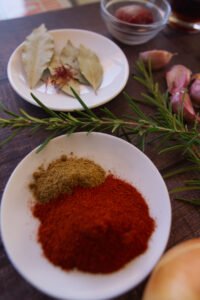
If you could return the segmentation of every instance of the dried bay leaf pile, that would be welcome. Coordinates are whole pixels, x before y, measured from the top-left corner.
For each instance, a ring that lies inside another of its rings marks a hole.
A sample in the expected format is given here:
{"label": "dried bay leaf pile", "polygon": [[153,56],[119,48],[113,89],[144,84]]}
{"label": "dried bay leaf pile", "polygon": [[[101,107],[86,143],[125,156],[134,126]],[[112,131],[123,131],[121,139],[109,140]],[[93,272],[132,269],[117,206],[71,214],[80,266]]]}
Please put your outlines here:
{"label": "dried bay leaf pile", "polygon": [[100,60],[96,53],[89,49],[84,45],[80,45],[78,48],[73,45],[71,41],[66,39],[66,43],[59,53],[56,49],[55,42],[52,35],[46,28],[44,24],[42,25],[32,31],[32,32],[26,39],[23,45],[22,54],[22,61],[29,87],[32,89],[42,80],[52,84],[58,89],[69,95],[74,96],[71,90],[71,86],[79,95],[80,91],[80,84],[89,85],[93,88],[96,93],[101,84],[103,76],[103,69]]}

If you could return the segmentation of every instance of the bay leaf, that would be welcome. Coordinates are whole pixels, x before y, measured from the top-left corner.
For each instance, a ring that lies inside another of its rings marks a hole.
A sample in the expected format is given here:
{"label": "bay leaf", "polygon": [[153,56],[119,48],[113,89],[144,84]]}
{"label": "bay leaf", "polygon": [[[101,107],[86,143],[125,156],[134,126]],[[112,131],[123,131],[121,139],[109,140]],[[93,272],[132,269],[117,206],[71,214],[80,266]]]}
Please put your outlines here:
{"label": "bay leaf", "polygon": [[89,83],[86,79],[81,73],[80,70],[74,70],[76,69],[72,70],[74,79],[78,80],[81,84],[88,85],[89,85]]}
{"label": "bay leaf", "polygon": [[44,24],[41,24],[38,28],[34,29],[30,35],[26,39],[23,46],[22,53],[22,60],[27,78],[28,84],[31,89],[35,87],[41,78],[44,71],[48,66],[53,55],[54,49],[54,43],[53,38],[46,28]]}
{"label": "bay leaf", "polygon": [[54,75],[57,68],[61,66],[62,66],[60,59],[60,58],[59,54],[55,52],[49,64],[48,68],[51,75]]}
{"label": "bay leaf", "polygon": [[61,63],[65,66],[69,66],[71,68],[74,75],[74,78],[78,80],[80,83],[88,85],[88,83],[81,73],[78,60],[79,49],[74,46],[70,40],[68,40],[65,46],[62,50],[60,54],[60,59]]}
{"label": "bay leaf", "polygon": [[78,60],[80,69],[81,72],[86,79],[91,85],[94,89],[96,91],[99,87],[101,84],[103,77],[103,69],[98,56],[91,50],[82,45],[80,45],[78,56]]}
{"label": "bay leaf", "polygon": [[[61,54],[55,52],[51,61],[48,68],[52,77],[52,81],[54,85],[65,93],[73,97],[74,97],[74,95],[70,88],[71,86],[76,91],[78,95],[80,92],[80,86],[77,80],[74,79],[76,79],[75,72],[70,66],[66,64],[64,65],[61,60]],[[56,76],[58,68],[62,70],[63,68],[67,70],[68,68],[73,76],[74,77],[66,80],[65,75],[63,78],[58,76]]]}
{"label": "bay leaf", "polygon": [[80,92],[80,86],[78,81],[73,79],[71,79],[63,86],[62,86],[61,90],[67,94],[73,97],[74,97],[74,95],[71,89],[72,88],[73,88],[79,96]]}
{"label": "bay leaf", "polygon": [[73,68],[74,69],[79,70],[79,65],[77,57],[78,55],[79,49],[74,46],[70,40],[68,40],[65,46],[62,50],[60,54],[60,58],[61,62],[63,65],[67,65]]}

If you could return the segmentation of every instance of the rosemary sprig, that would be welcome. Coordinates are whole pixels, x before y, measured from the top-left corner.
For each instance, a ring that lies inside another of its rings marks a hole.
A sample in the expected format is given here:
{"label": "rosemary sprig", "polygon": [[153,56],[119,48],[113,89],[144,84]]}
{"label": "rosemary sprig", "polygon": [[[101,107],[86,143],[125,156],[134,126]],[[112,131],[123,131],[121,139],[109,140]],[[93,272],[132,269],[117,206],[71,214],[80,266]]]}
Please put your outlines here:
{"label": "rosemary sprig", "polygon": [[[189,127],[184,122],[181,110],[178,115],[173,114],[171,106],[169,104],[167,93],[162,93],[158,84],[154,82],[150,66],[146,68],[143,63],[139,61],[136,66],[138,75],[133,78],[147,90],[142,94],[142,100],[137,101],[125,92],[124,95],[133,114],[119,118],[105,107],[100,109],[101,113],[100,118],[90,109],[86,105],[74,90],[73,92],[76,98],[82,106],[84,110],[78,111],[71,113],[55,112],[48,108],[38,99],[32,94],[33,98],[42,109],[47,113],[47,117],[41,119],[31,115],[21,109],[18,114],[13,112],[2,106],[1,109],[7,116],[0,118],[0,128],[10,128],[12,133],[9,137],[0,143],[2,145],[9,141],[22,131],[28,128],[33,133],[41,129],[51,132],[48,137],[43,143],[40,148],[41,149],[48,143],[50,139],[59,134],[70,134],[74,132],[82,130],[90,132],[93,131],[100,131],[111,132],[126,137],[130,142],[133,136],[140,137],[140,143],[143,150],[146,143],[146,137],[153,136],[154,141],[159,139],[160,154],[177,151],[182,152],[182,155],[187,158],[191,164],[189,170],[199,170],[200,166],[200,139],[199,124],[196,123]],[[143,111],[140,104],[141,102],[153,106],[155,113],[151,115],[146,115]],[[183,188],[177,187],[178,192],[195,187],[200,186],[200,179],[195,180],[195,185],[187,182]],[[171,176],[177,173],[172,171]]]}
{"label": "rosemary sprig", "polygon": [[[101,130],[105,131],[110,130],[113,134],[119,128],[125,130],[126,134],[133,135],[138,134],[142,136],[152,133],[161,133],[165,135],[177,136],[181,135],[185,135],[184,140],[188,139],[189,140],[194,139],[195,136],[200,136],[196,131],[191,130],[186,132],[180,128],[168,128],[155,123],[155,121],[153,121],[144,115],[144,118],[133,120],[128,119],[124,118],[122,119],[115,116],[112,112],[105,108],[101,109],[102,115],[103,116],[99,117],[93,112],[91,116],[91,112],[88,107],[89,112],[85,111],[77,111],[76,116],[70,113],[58,113],[54,116],[50,110],[50,114],[46,109],[46,111],[49,116],[45,118],[40,118],[34,117],[29,114],[20,108],[20,114],[16,114],[12,117],[8,118],[0,118],[0,127],[3,128],[7,127],[15,131],[16,129],[23,130],[27,128],[36,130],[40,129],[44,129],[50,131],[54,130],[61,131],[64,133],[72,133],[78,130],[84,130],[88,131]],[[10,112],[6,109],[2,109],[3,112],[8,115],[11,115],[12,112]],[[40,105],[42,103],[34,96],[35,101]],[[132,101],[132,108],[135,112],[137,111],[133,108],[135,104],[134,105]],[[140,110],[137,114],[143,114]],[[130,105],[132,100],[129,97]],[[193,144],[196,144],[196,141],[194,140]],[[44,104],[42,106],[44,109]],[[124,96],[128,97],[127,95]]]}
{"label": "rosemary sprig", "polygon": [[196,206],[200,206],[200,199],[188,199],[181,197],[175,199],[178,200],[191,204]]}

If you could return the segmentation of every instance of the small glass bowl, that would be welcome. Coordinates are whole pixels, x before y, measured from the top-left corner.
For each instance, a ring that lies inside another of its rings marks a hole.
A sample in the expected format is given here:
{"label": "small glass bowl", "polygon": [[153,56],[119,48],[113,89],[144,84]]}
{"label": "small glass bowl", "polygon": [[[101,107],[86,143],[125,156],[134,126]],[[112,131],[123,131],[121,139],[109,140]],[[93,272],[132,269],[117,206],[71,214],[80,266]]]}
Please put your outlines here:
{"label": "small glass bowl", "polygon": [[[164,27],[167,23],[171,12],[171,8],[169,4],[166,0],[148,0],[150,1],[142,0],[101,0],[101,13],[106,25],[108,30],[112,36],[122,43],[130,45],[135,45],[142,44],[148,41],[157,35]],[[139,5],[152,11],[154,22],[150,24],[135,24],[122,21],[115,16],[115,11],[119,8],[130,4]]]}

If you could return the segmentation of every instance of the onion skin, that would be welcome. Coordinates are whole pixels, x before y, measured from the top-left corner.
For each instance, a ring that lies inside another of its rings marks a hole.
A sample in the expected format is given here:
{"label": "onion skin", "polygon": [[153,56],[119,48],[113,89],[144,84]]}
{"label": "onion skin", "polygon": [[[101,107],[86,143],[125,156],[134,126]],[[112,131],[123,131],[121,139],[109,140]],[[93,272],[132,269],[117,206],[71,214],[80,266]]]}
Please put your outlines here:
{"label": "onion skin", "polygon": [[200,300],[200,238],[197,238],[183,242],[174,247],[167,252],[161,259],[155,268],[146,286],[142,300]]}

